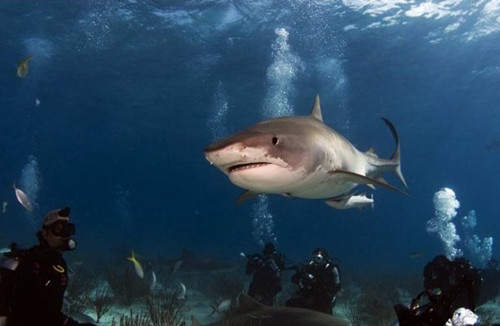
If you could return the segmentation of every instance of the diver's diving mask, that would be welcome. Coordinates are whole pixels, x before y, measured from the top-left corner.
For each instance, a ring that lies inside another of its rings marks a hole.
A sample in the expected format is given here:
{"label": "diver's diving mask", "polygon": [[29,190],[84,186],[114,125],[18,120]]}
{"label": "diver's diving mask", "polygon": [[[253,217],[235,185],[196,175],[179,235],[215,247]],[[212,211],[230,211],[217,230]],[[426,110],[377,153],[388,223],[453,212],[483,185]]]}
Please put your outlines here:
{"label": "diver's diving mask", "polygon": [[45,227],[49,232],[55,236],[63,238],[63,242],[61,244],[59,249],[65,251],[71,251],[75,249],[77,244],[76,240],[70,237],[75,234],[75,224],[64,221],[57,221]]}
{"label": "diver's diving mask", "polygon": [[67,238],[75,234],[75,224],[64,221],[58,221],[46,227],[50,230],[50,232],[56,236]]}

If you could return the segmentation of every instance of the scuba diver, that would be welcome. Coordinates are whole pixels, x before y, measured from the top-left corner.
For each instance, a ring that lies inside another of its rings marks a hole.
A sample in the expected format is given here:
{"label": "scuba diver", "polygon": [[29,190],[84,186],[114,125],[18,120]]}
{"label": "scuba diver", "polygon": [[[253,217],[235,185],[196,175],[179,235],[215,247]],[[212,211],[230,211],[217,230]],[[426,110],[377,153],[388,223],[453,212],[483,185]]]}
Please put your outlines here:
{"label": "scuba diver", "polygon": [[[424,267],[424,291],[411,301],[410,308],[400,304],[394,306],[400,326],[441,326],[446,324],[448,320],[452,319],[455,311],[460,308],[464,308],[474,311],[481,303],[479,299],[481,284],[480,270],[471,266],[469,261],[460,257],[451,261],[442,255],[438,255]],[[421,300],[426,298],[426,303],[421,304]]]}
{"label": "scuba diver", "polygon": [[6,253],[0,269],[1,276],[0,287],[0,325],[10,326],[23,326],[40,325],[61,326],[94,325],[90,323],[79,323],[61,312],[64,294],[67,286],[68,276],[66,263],[63,257],[63,252],[76,249],[76,242],[71,236],[75,234],[75,225],[69,222],[70,207],[57,210],[53,210],[45,217],[42,227],[37,233],[39,244],[29,249],[18,249],[16,244],[12,242],[10,252]]}
{"label": "scuba diver", "polygon": [[248,256],[246,267],[246,274],[248,275],[253,273],[253,278],[248,290],[248,295],[255,299],[256,301],[269,306],[273,306],[275,296],[282,290],[281,283],[281,273],[284,269],[285,260],[283,255],[277,252],[274,245],[271,243],[267,243],[263,249],[262,253],[258,253]]}
{"label": "scuba diver", "polygon": [[296,274],[292,278],[292,282],[298,284],[299,288],[296,293],[296,297],[290,299],[286,302],[286,306],[293,307],[306,308],[330,314],[332,314],[332,309],[335,304],[336,296],[341,287],[339,270],[338,266],[333,263],[329,255],[325,249],[317,248],[312,253],[312,257],[308,264],[303,266],[297,270]]}

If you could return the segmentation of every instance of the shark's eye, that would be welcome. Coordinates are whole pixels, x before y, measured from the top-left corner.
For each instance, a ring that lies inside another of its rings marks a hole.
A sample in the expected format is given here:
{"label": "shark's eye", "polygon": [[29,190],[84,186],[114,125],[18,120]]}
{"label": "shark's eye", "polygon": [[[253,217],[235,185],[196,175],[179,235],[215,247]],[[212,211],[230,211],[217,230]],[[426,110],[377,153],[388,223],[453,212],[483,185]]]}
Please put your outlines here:
{"label": "shark's eye", "polygon": [[279,144],[279,139],[277,137],[273,137],[272,140],[272,144],[276,146],[277,145]]}

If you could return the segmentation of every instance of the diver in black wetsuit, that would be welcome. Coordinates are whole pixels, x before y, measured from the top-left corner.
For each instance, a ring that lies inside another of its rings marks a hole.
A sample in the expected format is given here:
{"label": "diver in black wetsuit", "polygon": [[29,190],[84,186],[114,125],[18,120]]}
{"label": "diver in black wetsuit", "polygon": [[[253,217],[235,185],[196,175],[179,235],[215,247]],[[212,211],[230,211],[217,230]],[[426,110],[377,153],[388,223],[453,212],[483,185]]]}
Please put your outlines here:
{"label": "diver in black wetsuit", "polygon": [[2,261],[2,278],[0,284],[0,317],[0,325],[15,326],[31,326],[36,325],[59,326],[94,325],[87,323],[79,323],[65,315],[61,311],[68,278],[66,263],[62,255],[64,251],[74,250],[76,246],[75,240],[71,237],[75,231],[75,225],[69,222],[70,209],[67,207],[63,209],[51,211],[45,218],[41,229],[36,233],[40,244],[26,250],[20,250],[12,243],[10,253],[6,255],[9,259]]}
{"label": "diver in black wetsuit", "polygon": [[450,260],[443,255],[438,255],[424,267],[424,291],[419,294],[412,301],[409,307],[402,304],[398,304],[394,306],[400,326],[442,326],[452,317],[454,312],[459,308],[466,308],[473,311],[481,304],[480,297],[482,281],[479,269],[472,267],[469,261],[461,257]]}
{"label": "diver in black wetsuit", "polygon": [[299,288],[296,293],[296,297],[290,299],[286,302],[286,306],[291,307],[295,307],[311,309],[329,314],[332,314],[332,309],[335,303],[337,292],[341,289],[340,276],[338,266],[332,262],[326,250],[318,248],[312,252],[312,256],[310,262],[298,270],[292,278],[292,282],[298,284]]}
{"label": "diver in black wetsuit", "polygon": [[278,253],[272,243],[267,243],[261,253],[257,253],[249,256],[246,266],[246,274],[254,273],[252,281],[249,286],[248,295],[252,297],[259,302],[269,306],[273,306],[275,296],[282,290],[280,277],[285,263],[283,255]]}

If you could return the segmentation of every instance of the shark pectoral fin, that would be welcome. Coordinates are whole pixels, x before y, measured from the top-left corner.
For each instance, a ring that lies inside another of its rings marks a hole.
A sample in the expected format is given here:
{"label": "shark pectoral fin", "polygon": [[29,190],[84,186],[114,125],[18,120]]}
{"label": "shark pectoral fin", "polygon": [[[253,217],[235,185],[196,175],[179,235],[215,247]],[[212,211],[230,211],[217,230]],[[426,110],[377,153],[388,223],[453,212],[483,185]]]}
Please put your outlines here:
{"label": "shark pectoral fin", "polygon": [[236,201],[237,206],[238,205],[243,203],[250,199],[251,199],[259,195],[259,193],[248,190],[249,191],[245,191],[242,195],[240,195]]}
{"label": "shark pectoral fin", "polygon": [[364,184],[369,186],[378,185],[392,190],[397,191],[409,197],[409,194],[402,190],[396,187],[389,184],[382,178],[376,179],[361,175],[353,172],[341,170],[335,170],[328,173],[331,175],[340,175],[345,177],[346,181],[360,184]]}
{"label": "shark pectoral fin", "polygon": [[202,326],[200,322],[193,316],[191,316],[192,326]]}

